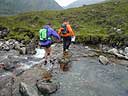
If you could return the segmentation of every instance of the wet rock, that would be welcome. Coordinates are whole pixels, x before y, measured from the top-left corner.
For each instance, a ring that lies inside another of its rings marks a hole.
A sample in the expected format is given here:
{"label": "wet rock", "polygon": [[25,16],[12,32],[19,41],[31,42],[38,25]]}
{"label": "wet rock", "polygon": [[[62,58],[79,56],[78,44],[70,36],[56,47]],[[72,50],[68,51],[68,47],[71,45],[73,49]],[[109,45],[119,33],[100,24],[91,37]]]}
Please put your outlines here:
{"label": "wet rock", "polygon": [[36,49],[36,43],[34,39],[27,45],[26,49],[26,53],[29,54],[35,54],[36,52],[35,47]]}
{"label": "wet rock", "polygon": [[57,61],[61,64],[68,64],[70,62],[70,58],[61,58]]}
{"label": "wet rock", "polygon": [[14,49],[16,40],[12,39],[11,39],[7,41],[6,40],[6,44],[9,46],[10,50],[13,49]]}
{"label": "wet rock", "polygon": [[16,75],[14,76],[18,76],[22,74],[25,70],[18,68],[20,69],[16,69],[12,72]]}
{"label": "wet rock", "polygon": [[19,90],[21,94],[21,95],[26,96],[39,96],[36,90],[32,87],[22,82],[21,82],[19,86]]}
{"label": "wet rock", "polygon": [[39,80],[41,81],[38,81],[36,85],[37,85],[37,87],[42,94],[51,94],[55,92],[56,92],[59,87],[59,83],[58,85],[57,83],[52,81],[50,82]]}
{"label": "wet rock", "polygon": [[43,74],[43,80],[48,81],[50,81],[52,77],[52,75],[50,71],[45,71]]}
{"label": "wet rock", "polygon": [[4,69],[10,71],[11,71],[15,68],[16,68],[19,61],[18,62],[17,58],[15,58],[11,55],[8,56],[8,57],[4,59],[1,63],[4,64]]}
{"label": "wet rock", "polygon": [[127,55],[128,51],[128,47],[127,46],[124,50],[124,51]]}
{"label": "wet rock", "polygon": [[5,76],[1,76],[0,79],[0,96],[12,96],[12,90],[13,83],[12,79],[13,81],[12,76],[7,75]]}
{"label": "wet rock", "polygon": [[108,53],[112,54],[116,56],[121,59],[125,59],[128,60],[128,56],[125,54],[120,54],[116,48],[115,48],[108,50]]}
{"label": "wet rock", "polygon": [[15,43],[15,47],[14,48],[18,50],[19,48],[20,50],[20,44],[17,40]]}
{"label": "wet rock", "polygon": [[4,69],[10,71],[15,68],[15,64],[11,63],[10,61],[6,61],[5,63],[4,61],[5,66]]}
{"label": "wet rock", "polygon": [[108,53],[114,54],[118,54],[118,50],[115,48],[108,50]]}
{"label": "wet rock", "polygon": [[90,46],[87,46],[83,47],[87,50],[91,50],[92,49],[88,47]]}
{"label": "wet rock", "polygon": [[2,67],[0,63],[0,76],[5,72],[3,64]]}
{"label": "wet rock", "polygon": [[17,42],[15,42],[15,49],[19,51],[19,53],[25,55],[27,50],[27,49],[24,44]]}
{"label": "wet rock", "polygon": [[21,54],[25,55],[26,53],[26,47],[23,47],[19,49],[20,54]]}
{"label": "wet rock", "polygon": [[8,32],[9,34],[9,29],[5,27],[0,25],[0,38],[2,38],[6,36],[7,36]]}
{"label": "wet rock", "polygon": [[88,55],[90,57],[98,56],[98,53],[94,52],[89,52]]}
{"label": "wet rock", "polygon": [[10,50],[9,45],[8,45],[4,43],[3,42],[1,49],[4,51],[9,51]]}
{"label": "wet rock", "polygon": [[105,56],[100,55],[99,57],[99,61],[104,65],[106,65],[110,62],[109,61]]}
{"label": "wet rock", "polygon": [[119,52],[119,54],[124,54],[123,50],[120,49]]}

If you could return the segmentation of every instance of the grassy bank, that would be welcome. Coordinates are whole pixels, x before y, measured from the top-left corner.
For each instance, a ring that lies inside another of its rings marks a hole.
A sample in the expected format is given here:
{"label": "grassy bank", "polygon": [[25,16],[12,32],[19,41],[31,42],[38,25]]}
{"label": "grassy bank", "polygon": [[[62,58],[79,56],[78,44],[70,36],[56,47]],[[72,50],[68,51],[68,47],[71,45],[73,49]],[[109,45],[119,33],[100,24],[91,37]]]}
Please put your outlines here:
{"label": "grassy bank", "polygon": [[61,23],[64,18],[68,18],[75,32],[77,37],[76,41],[80,43],[86,43],[93,44],[102,43],[106,43],[115,46],[115,45],[120,46],[127,45],[128,38],[128,1],[126,0],[110,0],[110,2],[103,3],[86,6],[64,10],[58,11],[47,11],[33,12],[25,13],[14,16],[4,17],[0,17],[0,25],[6,27],[10,30],[10,32],[7,37],[3,38],[6,39],[8,39],[13,38],[19,40],[30,41],[33,37],[38,38],[38,32],[41,27],[48,22],[52,22],[54,25],[53,27],[56,31],[59,28]]}

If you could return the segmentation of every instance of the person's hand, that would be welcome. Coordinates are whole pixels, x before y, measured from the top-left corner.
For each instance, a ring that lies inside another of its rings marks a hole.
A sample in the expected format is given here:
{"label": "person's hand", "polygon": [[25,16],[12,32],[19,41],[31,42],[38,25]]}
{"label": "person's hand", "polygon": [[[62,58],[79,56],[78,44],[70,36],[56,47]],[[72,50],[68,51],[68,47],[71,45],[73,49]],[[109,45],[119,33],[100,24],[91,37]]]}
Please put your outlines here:
{"label": "person's hand", "polygon": [[60,40],[56,40],[57,43],[61,42],[61,38]]}

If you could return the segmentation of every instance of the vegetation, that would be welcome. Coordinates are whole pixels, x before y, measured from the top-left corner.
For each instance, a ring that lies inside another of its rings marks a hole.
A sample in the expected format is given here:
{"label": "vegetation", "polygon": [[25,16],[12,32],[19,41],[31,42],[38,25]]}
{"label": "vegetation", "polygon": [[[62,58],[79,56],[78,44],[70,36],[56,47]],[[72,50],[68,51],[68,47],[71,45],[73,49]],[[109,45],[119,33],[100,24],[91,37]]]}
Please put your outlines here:
{"label": "vegetation", "polygon": [[18,39],[27,41],[34,37],[38,38],[38,32],[41,27],[48,22],[52,22],[54,24],[53,28],[55,28],[57,30],[60,26],[61,23],[64,18],[68,18],[77,36],[77,40],[76,41],[80,43],[86,43],[91,44],[106,43],[115,46],[120,46],[127,45],[128,37],[128,1],[126,0],[111,0],[109,1],[104,3],[91,5],[81,7],[58,11],[48,11],[32,12],[20,14],[16,16],[2,17],[0,17],[0,25],[1,25],[10,29],[10,33],[8,35],[5,39],[15,38]]}

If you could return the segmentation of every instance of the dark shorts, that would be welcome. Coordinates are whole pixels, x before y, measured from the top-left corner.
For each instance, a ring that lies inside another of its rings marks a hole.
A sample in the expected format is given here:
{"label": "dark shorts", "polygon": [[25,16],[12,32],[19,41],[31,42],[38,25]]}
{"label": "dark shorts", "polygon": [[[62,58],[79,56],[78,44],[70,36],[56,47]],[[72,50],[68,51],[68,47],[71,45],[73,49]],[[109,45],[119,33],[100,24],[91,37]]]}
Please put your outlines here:
{"label": "dark shorts", "polygon": [[47,48],[51,47],[51,44],[47,44],[49,45],[41,45],[39,46]]}

